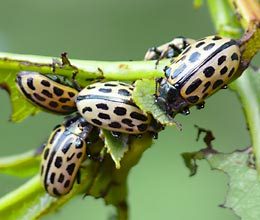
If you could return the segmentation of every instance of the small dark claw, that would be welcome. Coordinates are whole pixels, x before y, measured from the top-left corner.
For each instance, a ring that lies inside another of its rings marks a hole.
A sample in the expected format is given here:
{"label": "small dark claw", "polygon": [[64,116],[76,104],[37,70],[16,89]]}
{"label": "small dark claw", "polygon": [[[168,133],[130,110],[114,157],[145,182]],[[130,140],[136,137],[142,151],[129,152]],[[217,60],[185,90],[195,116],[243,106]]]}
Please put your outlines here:
{"label": "small dark claw", "polygon": [[121,138],[122,134],[123,133],[112,131],[111,132],[112,136],[116,138]]}
{"label": "small dark claw", "polygon": [[152,135],[153,139],[158,139],[158,133],[156,132],[152,132]]}
{"label": "small dark claw", "polygon": [[224,85],[220,88],[223,89],[227,89],[229,87],[226,85]]}
{"label": "small dark claw", "polygon": [[188,108],[184,108],[181,113],[184,115],[189,115],[190,114],[190,110]]}
{"label": "small dark claw", "polygon": [[200,103],[196,105],[197,109],[201,109],[205,107],[205,102],[201,102],[203,103]]}

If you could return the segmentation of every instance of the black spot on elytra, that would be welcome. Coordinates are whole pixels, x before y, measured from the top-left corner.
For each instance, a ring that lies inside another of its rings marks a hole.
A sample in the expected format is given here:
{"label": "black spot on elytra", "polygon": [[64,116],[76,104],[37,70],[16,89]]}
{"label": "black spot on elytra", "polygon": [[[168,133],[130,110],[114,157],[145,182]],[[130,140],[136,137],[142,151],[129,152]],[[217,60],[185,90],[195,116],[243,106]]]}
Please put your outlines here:
{"label": "black spot on elytra", "polygon": [[54,101],[50,101],[49,103],[49,107],[50,106],[54,108],[57,108],[58,107],[58,103]]}
{"label": "black spot on elytra", "polygon": [[227,73],[228,69],[227,66],[225,66],[220,70],[220,74],[223,75],[226,73]]}
{"label": "black spot on elytra", "polygon": [[231,57],[232,61],[234,60],[238,60],[239,58],[238,59],[238,54],[234,52]]}
{"label": "black spot on elytra", "polygon": [[41,83],[42,85],[46,87],[50,87],[50,82],[46,80],[42,80]]}
{"label": "black spot on elytra", "polygon": [[203,48],[205,51],[209,50],[215,46],[215,43],[211,43],[207,45]]}
{"label": "black spot on elytra", "polygon": [[50,183],[53,184],[55,180],[55,173],[53,171],[50,176]]}
{"label": "black spot on elytra", "polygon": [[197,96],[189,96],[187,99],[188,101],[192,103],[196,103],[199,99],[199,97]]}
{"label": "black spot on elytra", "polygon": [[205,93],[202,97],[202,99],[206,99],[209,94],[207,93]]}
{"label": "black spot on elytra", "polygon": [[35,90],[35,87],[33,83],[33,78],[28,78],[27,81],[27,85],[30,89]]}
{"label": "black spot on elytra", "polygon": [[185,92],[186,95],[188,95],[195,91],[200,85],[202,82],[202,80],[198,78],[192,82],[188,87]]}
{"label": "black spot on elytra", "polygon": [[75,163],[72,163],[68,165],[66,169],[67,173],[70,175],[72,175],[74,171],[75,167]]}
{"label": "black spot on elytra", "polygon": [[209,80],[208,83],[207,81],[204,85],[204,88],[202,92],[203,93],[205,93],[208,88],[210,87],[211,83]]}
{"label": "black spot on elytra", "polygon": [[214,40],[218,40],[223,39],[219,36],[215,36],[211,39]]}
{"label": "black spot on elytra", "polygon": [[115,107],[115,108],[113,112],[117,115],[121,116],[126,114],[127,111],[126,108],[122,107]]}
{"label": "black spot on elytra", "polygon": [[59,98],[59,102],[64,103],[68,102],[69,101],[71,100],[68,98]]}
{"label": "black spot on elytra", "polygon": [[71,98],[75,96],[75,93],[71,92],[68,92],[68,94]]}
{"label": "black spot on elytra", "polygon": [[126,128],[127,131],[132,132],[133,132],[133,129],[131,128]]}
{"label": "black spot on elytra", "polygon": [[210,67],[206,67],[203,71],[204,75],[208,78],[212,76],[214,74],[215,70],[212,66],[208,66]]}
{"label": "black spot on elytra", "polygon": [[75,155],[75,153],[73,153],[66,158],[67,162],[71,160],[72,160]]}
{"label": "black spot on elytra", "polygon": [[112,89],[108,88],[101,88],[97,91],[104,93],[111,93],[112,91]]}
{"label": "black spot on elytra", "polygon": [[44,157],[43,155],[44,160],[46,160],[49,154],[49,148],[46,148],[45,152],[44,150]]}
{"label": "black spot on elytra", "polygon": [[129,85],[125,83],[120,82],[119,85],[123,86],[127,86],[128,88]]}
{"label": "black spot on elytra", "polygon": [[108,114],[104,113],[99,113],[98,116],[100,119],[110,120],[110,116]]}
{"label": "black spot on elytra", "polygon": [[104,103],[98,103],[100,104],[96,104],[96,106],[98,109],[107,110],[109,109],[108,105]]}
{"label": "black spot on elytra", "polygon": [[230,71],[228,75],[228,77],[231,77],[233,74],[235,70],[234,66]]}
{"label": "black spot on elytra", "polygon": [[53,188],[53,194],[57,196],[60,196],[61,195],[59,191],[55,188]]}
{"label": "black spot on elytra", "polygon": [[64,181],[65,176],[61,173],[58,178],[58,182],[61,183]]}
{"label": "black spot on elytra", "polygon": [[224,55],[222,55],[218,60],[218,65],[224,64],[222,63],[226,61],[226,56]]}
{"label": "black spot on elytra", "polygon": [[37,93],[33,93],[33,95],[38,101],[42,102],[46,101],[46,99],[38,94]]}
{"label": "black spot on elytra", "polygon": [[83,153],[81,152],[79,152],[76,156],[78,159],[82,157]]}
{"label": "black spot on elytra", "polygon": [[64,92],[63,90],[59,88],[54,86],[53,89],[53,93],[54,91],[55,95],[60,96],[62,96]]}
{"label": "black spot on elytra", "polygon": [[109,127],[114,128],[121,128],[121,124],[118,122],[110,122],[112,123],[108,124]]}
{"label": "black spot on elytra", "polygon": [[128,90],[124,89],[119,89],[118,92],[119,95],[126,96],[131,96],[130,92]]}
{"label": "black spot on elytra", "polygon": [[96,119],[91,119],[92,122],[97,125],[100,126],[102,125],[102,122],[100,120]]}
{"label": "black spot on elytra", "polygon": [[67,144],[62,147],[62,151],[65,155],[67,153],[72,144],[72,142],[66,142]]}
{"label": "black spot on elytra", "polygon": [[58,156],[57,158],[56,156],[55,162],[55,166],[56,168],[60,168],[62,165],[62,157]]}
{"label": "black spot on elytra", "polygon": [[70,184],[70,180],[68,180],[64,183],[64,187],[67,188],[68,188]]}
{"label": "black spot on elytra", "polygon": [[203,41],[199,42],[198,42],[195,47],[198,48],[204,44],[206,43]]}
{"label": "black spot on elytra", "polygon": [[136,119],[142,121],[147,121],[148,119],[146,116],[137,112],[131,112],[130,117],[134,119]]}
{"label": "black spot on elytra", "polygon": [[93,89],[97,87],[91,85],[86,88],[90,90],[91,89]]}
{"label": "black spot on elytra", "polygon": [[83,141],[79,139],[78,140],[75,145],[76,145],[76,148],[79,149],[83,147]]}
{"label": "black spot on elytra", "polygon": [[42,94],[50,98],[54,97],[53,96],[52,93],[51,93],[47,90],[43,89],[45,90],[42,90],[41,94]]}
{"label": "black spot on elytra", "polygon": [[104,86],[113,87],[117,87],[118,85],[119,84],[106,83],[105,82]]}
{"label": "black spot on elytra", "polygon": [[215,81],[212,88],[213,88],[213,90],[217,88],[221,85],[223,84],[223,80],[222,80],[218,79],[220,80]]}
{"label": "black spot on elytra", "polygon": [[92,112],[92,108],[90,107],[84,107],[82,110],[83,115],[85,112]]}
{"label": "black spot on elytra", "polygon": [[131,119],[125,118],[126,119],[122,119],[122,123],[128,125],[129,127],[133,127],[136,125],[133,124]]}
{"label": "black spot on elytra", "polygon": [[172,80],[173,79],[183,72],[186,68],[188,66],[184,63],[182,64],[178,67],[178,68],[174,70],[172,75],[171,76]]}
{"label": "black spot on elytra", "polygon": [[191,54],[189,58],[189,61],[192,62],[196,62],[199,58],[201,54],[199,52],[195,52]]}
{"label": "black spot on elytra", "polygon": [[138,130],[141,132],[143,132],[147,129],[148,125],[146,124],[141,124],[137,126]]}

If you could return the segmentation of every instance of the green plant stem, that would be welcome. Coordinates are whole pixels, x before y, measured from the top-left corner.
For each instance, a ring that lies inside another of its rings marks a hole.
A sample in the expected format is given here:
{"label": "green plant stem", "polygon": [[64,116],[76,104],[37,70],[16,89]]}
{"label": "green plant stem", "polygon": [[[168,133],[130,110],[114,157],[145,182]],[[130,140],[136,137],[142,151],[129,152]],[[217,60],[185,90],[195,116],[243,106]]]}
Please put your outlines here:
{"label": "green plant stem", "polygon": [[[163,71],[162,71],[168,60],[161,61],[157,68],[155,68],[155,61],[118,61],[114,62],[102,61],[87,61],[70,59],[71,64],[77,67],[78,71],[76,76],[76,80],[82,85],[87,85],[89,80],[106,78],[108,80],[119,80],[132,81],[143,78],[150,78],[159,77],[163,75]],[[51,57],[12,54],[10,53],[0,53],[0,69],[18,72],[23,70],[40,72],[44,74],[48,74],[53,73],[53,61]],[[72,76],[72,72],[75,72],[75,69],[67,67],[69,66],[59,66],[55,65],[55,75],[62,75],[71,78]]]}
{"label": "green plant stem", "polygon": [[255,92],[254,86],[252,84],[253,77],[251,77],[247,74],[245,74],[235,81],[232,86],[236,91],[240,99],[243,106],[246,106],[243,108],[245,113],[249,128],[251,128],[249,130],[253,147],[253,150],[255,154],[256,160],[256,167],[259,175],[260,173],[260,137],[259,133],[260,129],[260,117],[259,100],[256,93]]}
{"label": "green plant stem", "polygon": [[[239,96],[242,104],[247,121],[251,138],[252,143],[256,158],[256,165],[259,175],[260,173],[260,137],[259,133],[260,129],[260,111],[258,105],[258,100],[250,83],[248,76],[242,76],[232,83],[232,88],[234,88]],[[259,23],[260,15],[255,14],[260,11],[259,1],[254,0],[244,0],[240,1],[235,1],[236,5],[238,11],[242,13],[241,15],[244,19],[242,24],[247,31],[241,39],[242,43],[242,60],[248,64],[254,56],[260,49],[260,36]],[[220,34],[225,36],[238,38],[242,36],[238,31],[234,36],[234,32],[229,32],[225,26],[232,27],[238,30],[239,25],[231,6],[232,5],[225,0],[208,0],[208,3],[210,10],[216,29]]]}

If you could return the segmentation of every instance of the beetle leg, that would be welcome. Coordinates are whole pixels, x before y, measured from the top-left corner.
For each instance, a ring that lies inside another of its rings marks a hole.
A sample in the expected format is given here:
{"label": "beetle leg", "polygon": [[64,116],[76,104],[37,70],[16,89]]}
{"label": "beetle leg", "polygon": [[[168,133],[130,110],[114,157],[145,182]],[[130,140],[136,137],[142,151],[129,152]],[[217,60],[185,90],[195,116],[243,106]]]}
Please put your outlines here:
{"label": "beetle leg", "polygon": [[204,108],[205,104],[205,102],[202,102],[196,105],[197,109],[201,109]]}
{"label": "beetle leg", "polygon": [[181,114],[185,115],[189,115],[190,113],[190,111],[188,107],[185,107],[181,112]]}
{"label": "beetle leg", "polygon": [[224,85],[220,88],[223,89],[227,89],[229,87],[226,85]]}

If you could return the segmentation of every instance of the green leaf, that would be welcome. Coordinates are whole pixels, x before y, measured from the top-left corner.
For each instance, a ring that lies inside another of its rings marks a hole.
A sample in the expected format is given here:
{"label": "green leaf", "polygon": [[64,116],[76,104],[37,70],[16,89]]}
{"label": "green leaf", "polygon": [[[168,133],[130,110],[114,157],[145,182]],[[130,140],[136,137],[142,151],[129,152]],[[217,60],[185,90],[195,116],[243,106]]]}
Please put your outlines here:
{"label": "green leaf", "polygon": [[9,70],[3,69],[2,70],[0,65],[0,86],[4,89],[9,93],[12,107],[12,111],[11,120],[15,122],[19,122],[21,121],[30,115],[32,115],[36,114],[39,110],[23,98],[22,96],[16,87],[15,82],[17,72]]}
{"label": "green leaf", "polygon": [[260,77],[259,73],[255,72],[250,68],[244,72],[242,76],[232,83],[230,86],[238,95],[240,99],[248,123],[250,128],[249,130],[252,140],[252,144],[256,158],[256,164],[258,171],[259,174],[260,172],[260,137],[259,133],[260,129]]}
{"label": "green leaf", "polygon": [[137,80],[135,83],[135,88],[132,96],[135,103],[144,111],[148,113],[151,113],[154,117],[156,119],[163,125],[176,126],[181,129],[181,125],[172,118],[167,115],[159,106],[155,104],[155,96],[154,98],[155,90],[155,85],[156,87],[155,79],[150,80],[148,79],[145,79],[141,80]]}
{"label": "green leaf", "polygon": [[35,175],[39,170],[39,163],[40,159],[39,156],[35,155],[35,151],[31,151],[23,154],[6,157],[1,157],[0,160],[0,173],[2,173],[21,177],[25,177]]}
{"label": "green leaf", "polygon": [[249,162],[251,156],[249,150],[248,150],[233,153],[229,154],[211,154],[207,156],[209,162],[212,168],[223,172],[227,174],[229,178],[229,187],[225,202],[223,205],[224,207],[232,209],[242,220],[253,220],[260,219],[260,210],[258,206],[260,203],[260,186],[259,177],[254,167],[250,166]]}
{"label": "green leaf", "polygon": [[104,136],[105,148],[107,148],[107,152],[110,154],[112,158],[115,163],[117,169],[120,169],[120,162],[124,155],[128,150],[129,147],[128,144],[129,135],[127,134],[120,134],[120,136],[118,137],[114,137],[111,132],[106,130],[102,130],[102,132]]}

